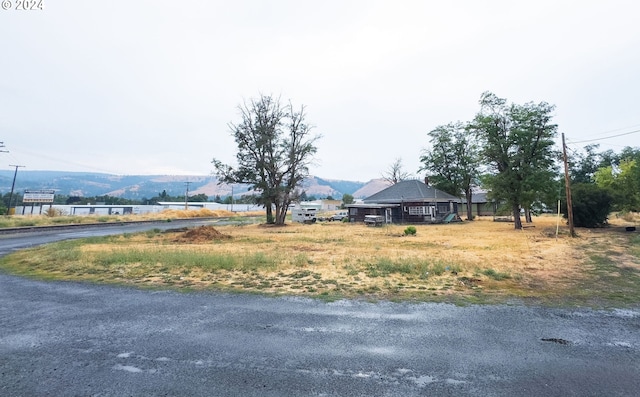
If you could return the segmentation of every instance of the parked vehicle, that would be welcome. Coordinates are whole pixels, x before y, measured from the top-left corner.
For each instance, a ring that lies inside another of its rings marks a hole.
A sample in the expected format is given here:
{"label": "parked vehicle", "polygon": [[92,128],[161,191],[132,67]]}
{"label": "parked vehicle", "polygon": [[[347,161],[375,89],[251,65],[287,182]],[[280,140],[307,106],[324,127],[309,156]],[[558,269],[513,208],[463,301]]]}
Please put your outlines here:
{"label": "parked vehicle", "polygon": [[381,226],[383,225],[385,221],[384,216],[378,215],[365,215],[364,222],[366,225],[371,226]]}
{"label": "parked vehicle", "polygon": [[341,221],[345,218],[348,218],[348,214],[347,211],[341,211],[337,213],[328,218],[329,221]]}
{"label": "parked vehicle", "polygon": [[315,223],[317,219],[316,214],[316,208],[294,208],[292,211],[292,221],[296,222],[307,223]]}

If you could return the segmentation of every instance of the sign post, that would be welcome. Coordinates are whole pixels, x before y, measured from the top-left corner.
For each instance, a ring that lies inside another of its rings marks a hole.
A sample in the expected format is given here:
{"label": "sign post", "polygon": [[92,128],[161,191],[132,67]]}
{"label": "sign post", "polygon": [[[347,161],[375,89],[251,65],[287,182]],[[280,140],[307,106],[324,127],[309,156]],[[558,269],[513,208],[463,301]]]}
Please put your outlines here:
{"label": "sign post", "polygon": [[[33,204],[38,203],[50,203],[50,208],[54,200],[55,190],[49,189],[43,189],[41,190],[25,190],[23,198],[23,204],[28,203],[32,203],[32,214],[33,212]],[[42,207],[40,207],[40,213],[42,213]],[[24,213],[24,206],[23,211]]]}

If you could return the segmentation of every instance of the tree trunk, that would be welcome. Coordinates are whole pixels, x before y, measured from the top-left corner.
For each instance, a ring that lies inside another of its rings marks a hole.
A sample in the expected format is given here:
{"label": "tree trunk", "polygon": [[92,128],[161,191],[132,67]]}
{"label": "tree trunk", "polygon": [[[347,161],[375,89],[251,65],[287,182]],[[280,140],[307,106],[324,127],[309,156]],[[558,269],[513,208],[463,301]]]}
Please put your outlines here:
{"label": "tree trunk", "polygon": [[274,223],[274,219],[272,205],[270,202],[266,202],[265,204],[266,212],[266,223],[268,224],[272,224]]}
{"label": "tree trunk", "polygon": [[532,223],[532,219],[531,210],[528,208],[526,208],[525,211],[525,222],[528,223]]}
{"label": "tree trunk", "polygon": [[472,201],[472,192],[470,189],[465,192],[466,198],[466,200],[467,220],[473,220],[472,207],[473,206]]}
{"label": "tree trunk", "polygon": [[287,208],[287,206],[282,205],[281,204],[277,210],[276,219],[276,224],[279,225],[284,225],[286,220]]}
{"label": "tree trunk", "polygon": [[515,204],[513,206],[514,227],[517,231],[518,230],[522,229],[522,224],[520,216],[520,209],[519,205]]}
{"label": "tree trunk", "polygon": [[277,202],[275,204],[275,222],[273,222],[277,225],[281,225],[285,222],[282,222],[281,217],[281,204]]}

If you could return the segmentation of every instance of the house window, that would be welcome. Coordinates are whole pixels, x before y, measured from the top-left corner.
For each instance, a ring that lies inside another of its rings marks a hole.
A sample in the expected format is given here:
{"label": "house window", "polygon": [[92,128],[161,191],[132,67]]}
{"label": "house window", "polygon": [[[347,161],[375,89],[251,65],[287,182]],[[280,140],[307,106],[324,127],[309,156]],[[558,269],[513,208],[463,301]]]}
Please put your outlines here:
{"label": "house window", "polygon": [[409,205],[408,210],[409,215],[415,215],[419,216],[424,215],[430,215],[431,213],[431,208],[433,207],[425,206],[410,206]]}

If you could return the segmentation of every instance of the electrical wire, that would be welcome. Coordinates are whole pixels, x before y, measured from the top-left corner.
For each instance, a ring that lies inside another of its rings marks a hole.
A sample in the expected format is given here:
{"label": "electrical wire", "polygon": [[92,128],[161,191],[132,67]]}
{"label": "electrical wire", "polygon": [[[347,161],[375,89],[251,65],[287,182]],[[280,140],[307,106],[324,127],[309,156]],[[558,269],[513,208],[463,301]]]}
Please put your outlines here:
{"label": "electrical wire", "polygon": [[598,141],[613,138],[632,134],[640,132],[640,129],[628,132],[605,137],[586,140],[578,141],[571,141],[572,144],[584,143]]}

